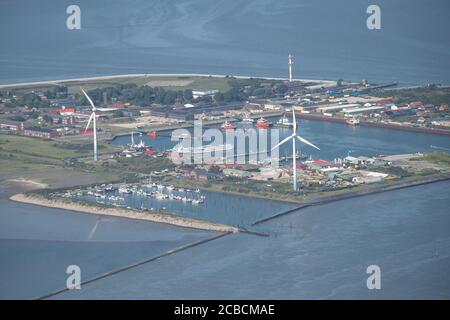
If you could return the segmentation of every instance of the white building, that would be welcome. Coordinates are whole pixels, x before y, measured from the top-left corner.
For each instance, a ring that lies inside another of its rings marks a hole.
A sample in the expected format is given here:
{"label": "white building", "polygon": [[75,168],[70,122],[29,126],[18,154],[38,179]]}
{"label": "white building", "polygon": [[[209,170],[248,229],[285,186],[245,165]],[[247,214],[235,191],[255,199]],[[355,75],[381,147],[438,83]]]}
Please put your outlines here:
{"label": "white building", "polygon": [[384,108],[385,107],[377,106],[373,106],[371,107],[363,107],[351,108],[347,108],[343,109],[343,111],[344,113],[354,115],[352,114],[370,113],[376,111],[383,110]]}
{"label": "white building", "polygon": [[200,97],[210,96],[214,96],[215,94],[219,92],[219,90],[207,90],[203,91],[192,91],[193,98],[196,99]]}
{"label": "white building", "polygon": [[317,110],[323,113],[332,112],[337,112],[344,109],[349,108],[361,107],[360,106],[360,104],[343,104],[339,105],[336,105],[320,107]]}

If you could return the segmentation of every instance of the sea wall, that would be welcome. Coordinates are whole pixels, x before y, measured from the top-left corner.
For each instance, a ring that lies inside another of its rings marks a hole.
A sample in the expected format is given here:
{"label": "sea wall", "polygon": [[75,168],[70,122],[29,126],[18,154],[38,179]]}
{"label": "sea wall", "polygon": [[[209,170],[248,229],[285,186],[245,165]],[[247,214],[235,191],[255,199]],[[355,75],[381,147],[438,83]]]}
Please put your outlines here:
{"label": "sea wall", "polygon": [[[369,126],[381,128],[386,128],[407,131],[423,133],[443,135],[450,135],[450,130],[435,128],[414,127],[409,125],[394,124],[392,123],[378,122],[362,120],[359,122],[363,126]],[[341,123],[345,123],[347,119],[343,118],[334,116],[328,116],[313,114],[300,113],[298,116],[300,118],[311,120],[325,121]]]}

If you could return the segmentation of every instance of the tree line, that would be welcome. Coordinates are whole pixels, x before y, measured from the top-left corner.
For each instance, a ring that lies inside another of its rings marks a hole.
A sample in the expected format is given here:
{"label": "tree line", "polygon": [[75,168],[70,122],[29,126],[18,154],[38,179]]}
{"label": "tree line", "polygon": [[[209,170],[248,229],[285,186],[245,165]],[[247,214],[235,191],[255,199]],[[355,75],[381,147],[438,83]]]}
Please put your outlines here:
{"label": "tree line", "polygon": [[[179,90],[172,90],[159,87],[139,86],[133,83],[123,84],[117,84],[106,87],[98,88],[91,90],[88,93],[96,105],[103,105],[105,95],[109,102],[119,101],[141,106],[149,106],[153,104],[166,106],[170,105],[200,102],[228,102],[245,101],[251,98],[271,98],[277,96],[284,96],[288,91],[288,87],[282,81],[269,80],[253,78],[247,79],[238,79],[230,77],[227,81],[230,89],[224,92],[219,92],[212,96],[205,96],[194,99],[191,89]],[[23,94],[18,97],[13,97],[9,94],[3,92],[0,97],[8,97],[11,101],[6,105],[11,107],[20,106],[28,106],[32,108],[44,108],[50,106],[50,100],[68,98],[68,88],[65,86],[56,86],[43,92],[43,95],[48,99],[42,99],[40,96],[33,92]],[[89,104],[86,97],[80,93],[76,93],[74,102],[83,105]]]}
{"label": "tree line", "polygon": [[[271,80],[257,79],[243,79],[229,78],[228,82],[230,89],[224,92],[219,92],[212,96],[205,96],[194,99],[191,89],[179,90],[172,90],[159,87],[139,86],[135,84],[117,84],[113,86],[98,88],[89,91],[89,95],[96,104],[103,104],[104,94],[109,101],[120,101],[142,106],[148,106],[153,104],[166,105],[183,104],[197,102],[228,102],[243,101],[247,100],[251,97],[260,98],[268,98],[276,96],[284,96],[289,89],[283,82]],[[79,95],[80,103],[84,105],[88,103],[84,96]]]}

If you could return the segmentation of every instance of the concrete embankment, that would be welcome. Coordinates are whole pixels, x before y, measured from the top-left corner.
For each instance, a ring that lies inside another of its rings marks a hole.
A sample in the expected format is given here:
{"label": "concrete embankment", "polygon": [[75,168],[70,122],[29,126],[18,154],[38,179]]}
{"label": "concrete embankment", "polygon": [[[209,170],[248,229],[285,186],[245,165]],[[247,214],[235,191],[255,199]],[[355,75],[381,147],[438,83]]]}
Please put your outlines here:
{"label": "concrete embankment", "polygon": [[308,207],[320,205],[342,200],[346,200],[348,199],[380,193],[391,191],[423,185],[438,182],[446,181],[450,180],[450,175],[442,175],[442,176],[426,178],[416,181],[401,182],[393,185],[385,186],[387,185],[382,185],[378,187],[367,190],[362,190],[350,192],[343,194],[331,196],[324,196],[319,198],[315,200],[308,201],[296,207],[277,213],[273,215],[256,221],[251,224],[251,226],[255,226],[263,223],[283,216]]}
{"label": "concrete embankment", "polygon": [[413,127],[414,126],[396,124],[386,123],[367,121],[361,121],[361,125],[382,128],[386,128],[399,130],[430,134],[445,135],[450,136],[450,130],[444,129],[435,128],[431,128]]}
{"label": "concrete embankment", "polygon": [[164,223],[182,227],[212,231],[237,233],[241,230],[235,227],[211,222],[183,217],[167,213],[142,212],[137,210],[105,207],[100,207],[68,201],[58,200],[50,200],[42,197],[23,194],[17,194],[10,197],[10,200],[30,204],[79,212],[91,214],[113,216],[131,219],[142,220],[160,223]]}
{"label": "concrete embankment", "polygon": [[[407,131],[422,133],[444,135],[450,135],[450,130],[435,128],[431,128],[415,127],[407,125],[397,124],[382,122],[377,122],[371,121],[361,120],[359,125],[365,126],[369,126],[373,127],[393,129]],[[339,117],[333,116],[328,116],[313,114],[300,113],[297,117],[310,120],[324,121],[340,123],[345,123],[347,119]]]}

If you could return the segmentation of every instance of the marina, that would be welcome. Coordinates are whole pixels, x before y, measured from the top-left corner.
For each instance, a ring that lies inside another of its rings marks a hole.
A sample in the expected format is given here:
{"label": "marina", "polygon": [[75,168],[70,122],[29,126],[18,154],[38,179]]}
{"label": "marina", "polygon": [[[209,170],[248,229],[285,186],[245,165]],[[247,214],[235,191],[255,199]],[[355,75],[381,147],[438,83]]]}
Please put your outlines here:
{"label": "marina", "polygon": [[[66,198],[75,198],[91,200],[97,203],[111,205],[117,207],[130,208],[126,199],[132,196],[136,196],[142,199],[141,206],[137,209],[155,211],[153,207],[148,208],[144,206],[144,199],[167,200],[178,201],[195,205],[203,204],[206,198],[198,189],[193,190],[180,188],[176,188],[170,185],[168,187],[161,184],[153,183],[151,184],[135,184],[103,185],[99,187],[67,191],[59,196]],[[51,193],[50,196],[59,195]],[[165,206],[160,208],[165,210]]]}
{"label": "marina", "polygon": [[295,208],[295,204],[271,200],[267,200],[203,190],[192,188],[183,188],[147,182],[147,183],[105,185],[94,186],[84,189],[73,189],[58,193],[49,193],[49,199],[60,197],[73,200],[79,200],[108,207],[136,210],[143,213],[162,212],[169,212],[184,217],[211,221],[232,226],[248,228],[253,222],[288,208]]}

